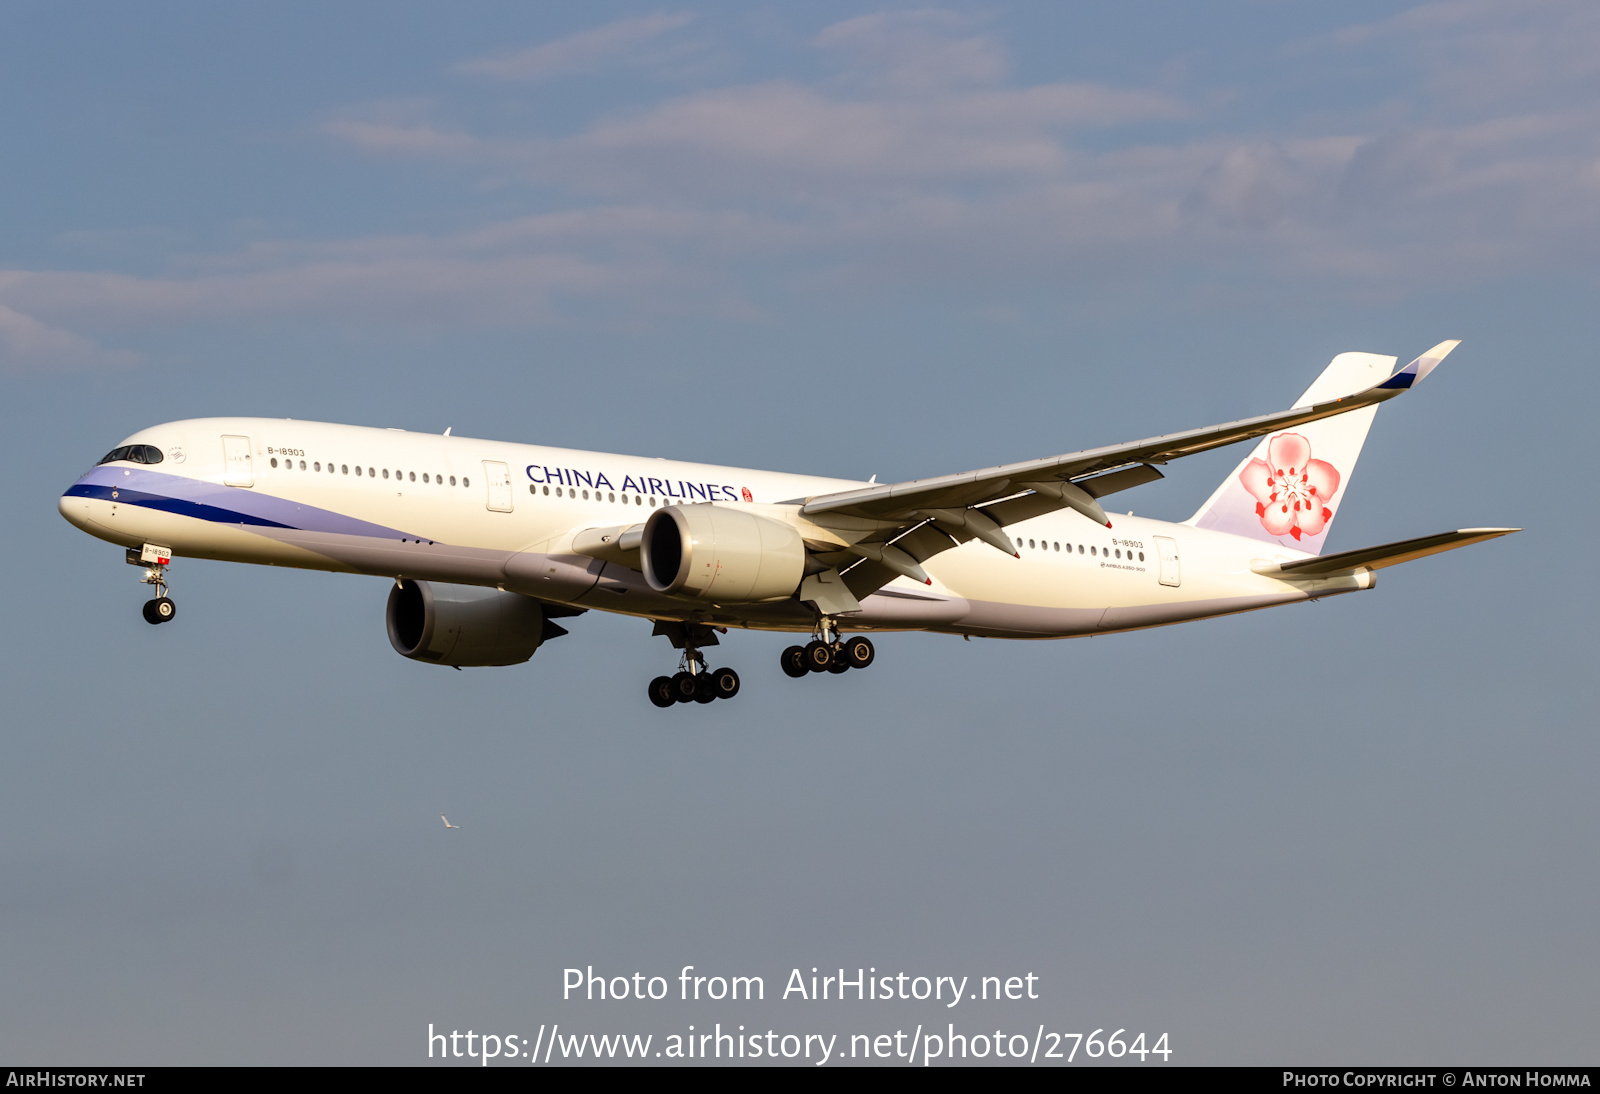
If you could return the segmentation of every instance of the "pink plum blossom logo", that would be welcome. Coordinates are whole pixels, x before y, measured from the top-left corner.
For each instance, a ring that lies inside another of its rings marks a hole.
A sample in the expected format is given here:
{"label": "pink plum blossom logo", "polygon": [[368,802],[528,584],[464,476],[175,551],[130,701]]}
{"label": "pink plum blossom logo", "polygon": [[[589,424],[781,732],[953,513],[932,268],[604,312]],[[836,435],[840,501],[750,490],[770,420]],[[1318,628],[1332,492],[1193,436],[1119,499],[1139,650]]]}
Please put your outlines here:
{"label": "pink plum blossom logo", "polygon": [[1340,486],[1340,474],[1330,463],[1311,457],[1311,443],[1299,434],[1285,433],[1272,438],[1267,447],[1267,460],[1252,458],[1239,475],[1240,482],[1256,500],[1256,513],[1265,529],[1273,536],[1289,535],[1298,540],[1303,536],[1315,536],[1324,531],[1333,514],[1328,504]]}

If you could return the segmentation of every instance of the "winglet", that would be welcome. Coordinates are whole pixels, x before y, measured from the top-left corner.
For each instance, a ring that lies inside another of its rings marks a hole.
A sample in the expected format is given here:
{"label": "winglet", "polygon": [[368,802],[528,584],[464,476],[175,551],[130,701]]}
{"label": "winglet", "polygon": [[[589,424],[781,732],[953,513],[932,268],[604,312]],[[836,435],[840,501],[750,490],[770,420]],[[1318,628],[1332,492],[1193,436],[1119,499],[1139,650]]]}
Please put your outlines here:
{"label": "winglet", "polygon": [[1460,340],[1447,340],[1440,343],[1416,359],[1387,380],[1376,386],[1380,389],[1407,389],[1424,379],[1453,349],[1460,344]]}

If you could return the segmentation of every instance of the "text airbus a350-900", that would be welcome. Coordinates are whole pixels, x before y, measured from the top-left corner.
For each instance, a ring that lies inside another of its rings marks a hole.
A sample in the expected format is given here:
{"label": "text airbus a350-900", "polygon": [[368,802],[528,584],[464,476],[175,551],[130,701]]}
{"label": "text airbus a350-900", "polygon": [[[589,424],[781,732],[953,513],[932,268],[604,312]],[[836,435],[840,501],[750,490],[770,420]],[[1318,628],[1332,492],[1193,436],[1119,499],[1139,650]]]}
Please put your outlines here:
{"label": "text airbus a350-900", "polygon": [[[1378,405],[1421,381],[1458,343],[1447,340],[1391,375],[1397,358],[1365,353],[1339,354],[1292,409],[1230,423],[970,472],[892,484],[866,483],[338,424],[252,418],[194,419],[147,428],[126,439],[64,493],[59,511],[78,528],[123,547],[156,593],[143,610],[151,624],[175,617],[166,582],[172,558],[184,556],[375,575],[392,580],[386,611],[389,640],[402,656],[446,666],[504,666],[528,661],[544,641],[569,633],[553,620],[597,609],[646,619],[680,651],[679,672],[651,680],[647,694],[658,706],[733,697],[741,685],[733,669],[709,669],[704,653],[730,626],[810,635],[781,654],[782,669],[793,677],[866,668],[875,658],[868,632],[917,630],[1013,639],[1067,638],[1164,625],[1372,588],[1377,569],[1517,531],[1509,528],[1462,529],[1330,555],[1321,550]],[[1259,437],[1256,448],[1187,522],[1107,515],[1101,499],[1162,477],[1157,467],[1183,456]]]}

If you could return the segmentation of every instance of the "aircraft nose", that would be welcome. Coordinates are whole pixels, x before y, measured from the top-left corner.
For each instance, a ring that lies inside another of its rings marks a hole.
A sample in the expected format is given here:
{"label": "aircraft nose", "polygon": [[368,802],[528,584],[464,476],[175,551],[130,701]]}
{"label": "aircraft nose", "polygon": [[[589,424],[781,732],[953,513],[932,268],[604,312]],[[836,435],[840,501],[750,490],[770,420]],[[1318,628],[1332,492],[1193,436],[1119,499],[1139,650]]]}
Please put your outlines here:
{"label": "aircraft nose", "polygon": [[89,501],[80,491],[85,481],[81,478],[58,499],[58,510],[64,518],[78,528],[87,530],[90,524]]}

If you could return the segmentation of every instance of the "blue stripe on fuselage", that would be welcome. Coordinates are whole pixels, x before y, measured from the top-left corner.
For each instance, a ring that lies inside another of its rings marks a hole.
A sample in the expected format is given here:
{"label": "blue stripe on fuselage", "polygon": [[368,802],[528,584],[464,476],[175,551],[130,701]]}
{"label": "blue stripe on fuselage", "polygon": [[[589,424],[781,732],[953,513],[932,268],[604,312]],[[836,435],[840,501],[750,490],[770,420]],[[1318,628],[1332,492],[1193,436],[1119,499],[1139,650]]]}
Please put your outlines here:
{"label": "blue stripe on fuselage", "polygon": [[127,503],[195,517],[213,522],[266,528],[276,528],[382,539],[411,537],[415,534],[366,521],[332,510],[280,497],[264,490],[226,486],[215,483],[152,470],[103,466],[86,473],[65,494]]}
{"label": "blue stripe on fuselage", "polygon": [[67,490],[64,496],[75,496],[139,506],[213,522],[289,529],[293,526],[225,508],[123,488],[83,483],[77,483]]}

